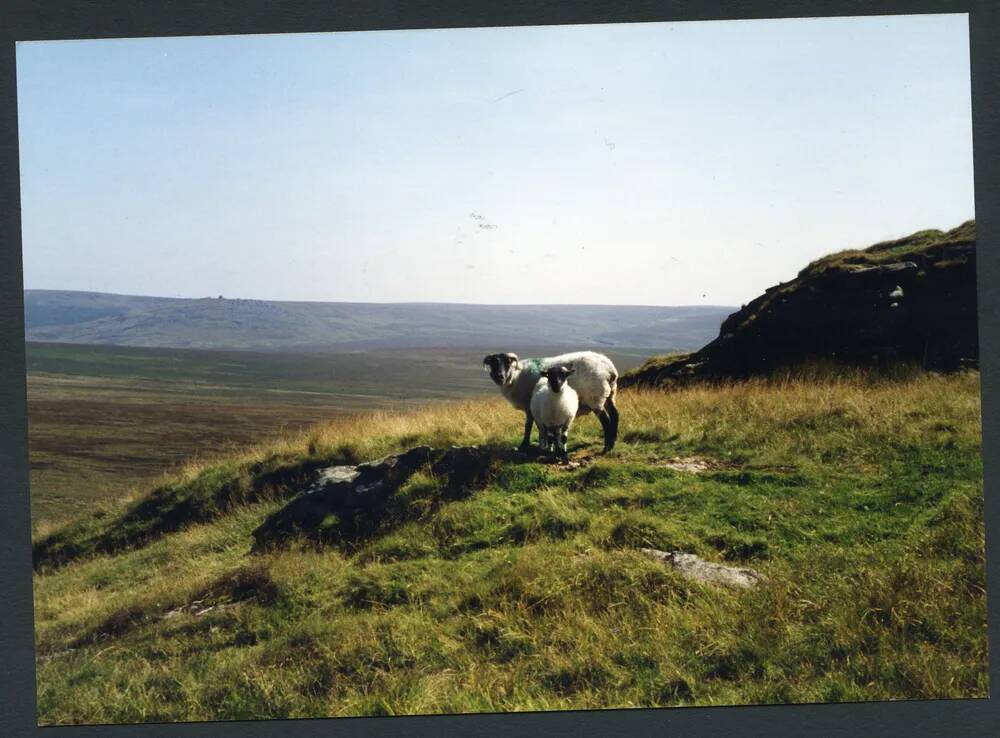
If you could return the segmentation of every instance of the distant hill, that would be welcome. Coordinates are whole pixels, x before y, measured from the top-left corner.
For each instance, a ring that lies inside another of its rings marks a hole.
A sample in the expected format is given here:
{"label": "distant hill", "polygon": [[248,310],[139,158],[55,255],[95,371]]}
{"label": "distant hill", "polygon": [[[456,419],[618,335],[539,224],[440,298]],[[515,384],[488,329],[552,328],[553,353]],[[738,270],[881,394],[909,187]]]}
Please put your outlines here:
{"label": "distant hill", "polygon": [[25,290],[26,340],[85,344],[181,348],[323,351],[369,350],[405,348],[544,345],[555,347],[640,347],[663,351],[692,349],[709,340],[731,308],[715,306],[648,307],[638,306],[515,306],[421,303],[357,303],[289,302],[214,298],[192,299],[149,297],[73,291]]}
{"label": "distant hill", "polygon": [[977,310],[975,221],[969,221],[950,231],[925,230],[895,241],[881,242],[862,250],[847,250],[824,257],[806,266],[793,280],[772,287],[723,321],[718,337],[690,356],[656,358],[622,378],[622,385],[658,386],[697,378],[737,378],[761,374],[814,359],[857,365],[887,365],[905,361],[940,371],[975,365],[979,355]]}

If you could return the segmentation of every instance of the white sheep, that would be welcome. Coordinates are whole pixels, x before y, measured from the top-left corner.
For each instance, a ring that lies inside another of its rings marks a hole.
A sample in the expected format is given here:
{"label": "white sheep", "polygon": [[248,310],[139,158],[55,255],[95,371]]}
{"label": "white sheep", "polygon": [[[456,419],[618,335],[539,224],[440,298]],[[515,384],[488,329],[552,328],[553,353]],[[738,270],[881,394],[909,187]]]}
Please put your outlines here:
{"label": "white sheep", "polygon": [[569,429],[578,411],[579,404],[577,392],[567,383],[567,378],[575,373],[574,369],[563,366],[556,366],[541,372],[541,377],[534,388],[530,403],[531,412],[538,427],[539,435],[539,449],[544,452],[555,451],[563,461],[568,460],[567,442]]}
{"label": "white sheep", "polygon": [[545,358],[520,359],[514,353],[497,353],[486,356],[483,361],[484,367],[509,403],[526,414],[523,439],[519,449],[525,450],[529,449],[532,429],[534,421],[530,405],[532,394],[542,372],[555,366],[562,366],[575,371],[567,383],[577,392],[579,404],[577,416],[593,411],[601,422],[604,434],[604,451],[608,452],[614,447],[617,437],[619,416],[615,403],[618,373],[610,359],[602,354],[590,351],[583,351]]}

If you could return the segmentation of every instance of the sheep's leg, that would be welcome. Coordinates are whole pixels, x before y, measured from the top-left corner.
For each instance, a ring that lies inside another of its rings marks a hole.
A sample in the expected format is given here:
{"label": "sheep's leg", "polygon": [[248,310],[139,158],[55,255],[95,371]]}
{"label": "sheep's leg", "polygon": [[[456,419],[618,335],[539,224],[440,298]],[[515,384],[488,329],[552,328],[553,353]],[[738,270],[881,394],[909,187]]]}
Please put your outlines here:
{"label": "sheep's leg", "polygon": [[556,453],[558,448],[558,442],[559,426],[546,426],[546,448],[549,453]]}
{"label": "sheep's leg", "polygon": [[548,445],[548,430],[544,425],[538,424],[538,448],[539,452],[546,452]]}
{"label": "sheep's leg", "polygon": [[564,462],[568,462],[568,452],[567,448],[568,438],[568,432],[569,426],[564,424],[559,430],[559,439],[558,448],[560,457]]}
{"label": "sheep's leg", "polygon": [[602,426],[604,438],[604,453],[611,451],[615,442],[616,428],[613,423],[606,410],[601,410],[595,412]]}
{"label": "sheep's leg", "polygon": [[619,415],[613,396],[605,402],[605,409],[610,421],[610,433],[605,426],[605,450],[608,451],[612,450],[617,440],[619,421]]}
{"label": "sheep's leg", "polygon": [[534,419],[530,410],[526,412],[526,416],[523,439],[519,447],[519,450],[524,452],[529,451],[532,428],[534,424]]}

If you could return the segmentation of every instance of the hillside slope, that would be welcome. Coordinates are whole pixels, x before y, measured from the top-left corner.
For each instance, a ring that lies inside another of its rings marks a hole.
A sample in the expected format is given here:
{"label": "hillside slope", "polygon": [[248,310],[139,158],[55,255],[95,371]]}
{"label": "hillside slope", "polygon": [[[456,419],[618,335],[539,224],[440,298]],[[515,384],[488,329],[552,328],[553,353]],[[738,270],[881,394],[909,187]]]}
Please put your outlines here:
{"label": "hillside slope", "polygon": [[29,341],[177,348],[336,351],[413,348],[544,346],[558,347],[639,347],[660,350],[690,350],[709,340],[730,308],[713,306],[646,307],[642,306],[566,306],[290,302],[219,298],[179,299],[46,290],[25,290],[25,331]]}
{"label": "hillside slope", "polygon": [[[40,721],[45,724],[860,700],[986,696],[988,688],[978,373],[918,374],[892,381],[862,373],[735,385],[684,387],[673,393],[622,391],[622,435],[614,456],[599,456],[600,426],[588,417],[574,426],[570,450],[578,466],[564,467],[509,455],[521,432],[518,415],[497,398],[345,419],[277,444],[205,464],[128,503],[112,505],[35,543],[35,607]],[[443,451],[454,444],[478,444],[488,462],[485,473],[456,481],[415,456],[413,470],[378,516],[334,515],[307,534],[294,523],[320,468],[362,461],[424,445]],[[756,588],[735,589],[693,582],[640,552],[643,547],[696,554],[711,562],[752,568],[766,577]],[[263,531],[280,532],[280,545],[259,545]]]}
{"label": "hillside slope", "polygon": [[879,243],[863,250],[847,250],[819,259],[802,270],[795,279],[772,287],[725,319],[717,337],[691,356],[651,360],[647,365],[623,377],[622,385],[655,386],[698,378],[735,378],[768,373],[777,369],[814,360],[826,360],[845,364],[886,366],[902,362],[916,363],[926,368],[949,370],[978,361],[975,221],[969,221],[950,231],[925,230],[895,241]]}

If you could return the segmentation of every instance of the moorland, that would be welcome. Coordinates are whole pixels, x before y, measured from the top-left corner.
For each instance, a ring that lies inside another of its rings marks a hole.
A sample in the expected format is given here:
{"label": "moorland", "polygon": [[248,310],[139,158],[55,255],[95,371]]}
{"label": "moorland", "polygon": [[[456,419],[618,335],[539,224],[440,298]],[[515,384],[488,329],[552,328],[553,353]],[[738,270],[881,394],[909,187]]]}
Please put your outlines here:
{"label": "moorland", "polygon": [[[796,279],[769,290],[723,322],[718,337],[696,352],[666,357],[641,350],[611,354],[622,371],[620,443],[606,455],[593,417],[577,420],[570,437],[571,464],[514,452],[522,422],[478,369],[483,350],[369,352],[336,356],[28,344],[33,501],[38,516],[33,545],[39,721],[54,724],[988,697],[980,384],[975,306],[975,230],[969,222],[949,232],[931,231],[814,261]],[[359,512],[360,486],[315,486],[321,475],[349,476],[378,459],[426,448],[439,454],[453,447],[474,449],[483,471],[462,479],[427,462],[396,480],[377,511]],[[689,576],[674,553],[750,573],[751,585],[739,587]],[[308,531],[291,512],[325,497],[340,505]],[[281,534],[259,546],[267,529]]]}

